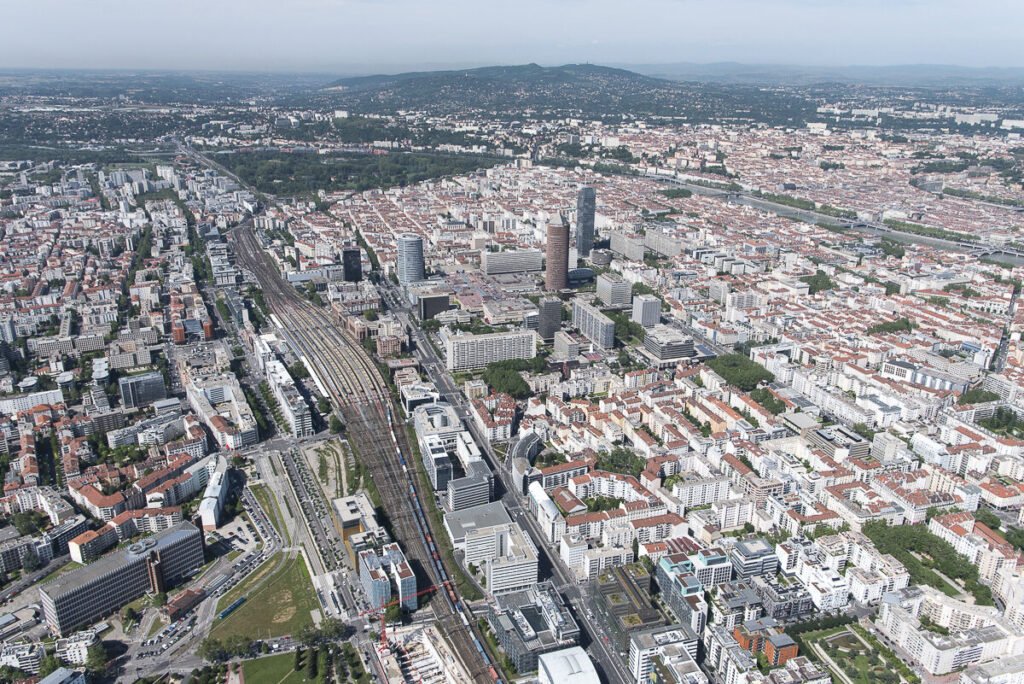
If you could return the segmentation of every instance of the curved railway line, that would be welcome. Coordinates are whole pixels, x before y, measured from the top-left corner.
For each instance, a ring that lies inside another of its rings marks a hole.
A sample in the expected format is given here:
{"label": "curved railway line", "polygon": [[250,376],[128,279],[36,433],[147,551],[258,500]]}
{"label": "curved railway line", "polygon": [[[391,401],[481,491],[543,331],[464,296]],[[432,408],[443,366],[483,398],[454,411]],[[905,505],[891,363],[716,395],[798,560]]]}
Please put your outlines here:
{"label": "curved railway line", "polygon": [[463,603],[450,581],[449,572],[438,553],[432,534],[445,532],[429,528],[415,480],[403,455],[409,453],[403,428],[393,425],[390,393],[376,367],[363,350],[346,338],[331,314],[310,304],[285,282],[262,248],[250,221],[227,234],[239,263],[256,277],[263,292],[265,301],[281,325],[281,331],[315,368],[322,387],[341,412],[350,441],[359,451],[360,459],[381,494],[393,532],[410,560],[417,562],[431,584],[445,590],[430,604],[443,630],[477,683],[484,684],[500,680]]}

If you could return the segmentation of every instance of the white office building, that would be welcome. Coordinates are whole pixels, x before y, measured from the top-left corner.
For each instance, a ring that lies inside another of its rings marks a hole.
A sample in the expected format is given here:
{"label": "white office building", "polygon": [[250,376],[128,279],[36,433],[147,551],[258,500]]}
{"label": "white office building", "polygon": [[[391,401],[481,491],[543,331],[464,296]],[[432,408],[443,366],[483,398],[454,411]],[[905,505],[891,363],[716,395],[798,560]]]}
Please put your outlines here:
{"label": "white office building", "polygon": [[602,273],[597,277],[596,286],[597,294],[599,298],[605,305],[613,307],[624,307],[629,305],[632,297],[632,286],[616,273]]}
{"label": "white office building", "polygon": [[656,296],[646,295],[639,295],[633,299],[633,304],[631,320],[645,328],[649,328],[653,327],[659,323],[660,319],[662,304],[661,300]]}
{"label": "white office building", "polygon": [[518,250],[495,252],[483,252],[481,256],[481,268],[486,275],[493,275],[513,273],[539,272],[543,270],[543,253],[539,250],[527,249],[525,250]]}
{"label": "white office building", "polygon": [[537,551],[532,542],[517,524],[510,523],[498,526],[467,531],[465,539],[465,562],[467,566],[472,565],[483,569],[486,580],[486,589],[493,595],[523,590],[535,585],[538,580],[538,558]]}

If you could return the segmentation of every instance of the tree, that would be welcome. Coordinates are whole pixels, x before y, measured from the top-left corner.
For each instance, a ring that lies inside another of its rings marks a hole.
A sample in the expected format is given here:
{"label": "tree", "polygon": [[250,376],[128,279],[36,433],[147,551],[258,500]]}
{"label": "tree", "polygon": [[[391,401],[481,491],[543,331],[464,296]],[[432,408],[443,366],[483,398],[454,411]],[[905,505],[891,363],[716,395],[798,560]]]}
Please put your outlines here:
{"label": "tree", "polygon": [[107,655],[105,647],[102,641],[98,641],[87,649],[86,669],[93,673],[101,673],[106,669],[107,659]]}
{"label": "tree", "polygon": [[0,666],[0,681],[9,682],[25,679],[31,676],[27,673],[15,668],[8,666]]}
{"label": "tree", "polygon": [[159,592],[153,596],[152,605],[156,607],[162,607],[166,605],[167,601],[167,596],[166,592]]}
{"label": "tree", "polygon": [[315,680],[318,674],[318,658],[316,649],[309,649],[306,656],[306,678],[310,680]]}
{"label": "tree", "polygon": [[402,609],[400,604],[394,603],[396,604],[389,605],[386,609],[384,615],[386,622],[390,623],[401,622],[402,620]]}
{"label": "tree", "polygon": [[332,414],[329,421],[329,428],[332,433],[337,434],[341,432],[345,428],[342,422],[337,416]]}
{"label": "tree", "polygon": [[763,382],[770,382],[774,380],[773,374],[748,358],[739,354],[727,354],[707,361],[707,365],[729,383],[745,391],[750,392]]}
{"label": "tree", "polygon": [[777,415],[785,411],[786,406],[784,402],[778,398],[767,388],[757,388],[749,392],[751,398],[771,413]]}
{"label": "tree", "polygon": [[1001,526],[1001,519],[990,510],[985,508],[979,508],[974,515],[975,519],[985,525],[994,530],[998,530]]}
{"label": "tree", "polygon": [[877,324],[868,328],[866,332],[869,335],[884,334],[902,332],[911,332],[915,326],[910,320],[904,317],[902,318]]}
{"label": "tree", "polygon": [[28,550],[25,555],[22,562],[23,569],[25,573],[31,573],[43,567],[42,561],[34,550]]}
{"label": "tree", "polygon": [[888,238],[882,238],[879,246],[882,252],[886,255],[900,259],[905,256],[905,249],[897,242]]}
{"label": "tree", "polygon": [[205,660],[216,662],[224,658],[225,652],[224,647],[220,640],[215,638],[206,638],[200,644],[197,650],[197,654]]}
{"label": "tree", "polygon": [[809,285],[809,294],[813,295],[819,292],[834,289],[835,284],[823,270],[817,270],[814,276],[804,276],[799,279]]}
{"label": "tree", "polygon": [[47,516],[38,511],[25,511],[13,514],[11,519],[14,526],[22,536],[33,536],[43,530],[48,520]]}
{"label": "tree", "polygon": [[973,388],[963,393],[958,400],[958,404],[967,405],[985,403],[999,400],[999,395],[993,392],[979,388]]}
{"label": "tree", "polygon": [[872,441],[876,433],[863,423],[855,423],[851,428],[851,430],[863,438],[867,441]]}
{"label": "tree", "polygon": [[597,469],[607,471],[633,475],[634,477],[639,476],[647,464],[646,460],[636,454],[630,449],[620,446],[615,448],[610,452],[603,452],[598,456]]}
{"label": "tree", "polygon": [[483,380],[497,392],[508,394],[517,399],[523,399],[531,395],[530,387],[516,370],[500,367],[495,367],[495,364],[491,364],[483,372]]}
{"label": "tree", "polygon": [[53,672],[62,666],[60,661],[54,654],[46,654],[41,661],[38,673],[40,677],[45,677]]}

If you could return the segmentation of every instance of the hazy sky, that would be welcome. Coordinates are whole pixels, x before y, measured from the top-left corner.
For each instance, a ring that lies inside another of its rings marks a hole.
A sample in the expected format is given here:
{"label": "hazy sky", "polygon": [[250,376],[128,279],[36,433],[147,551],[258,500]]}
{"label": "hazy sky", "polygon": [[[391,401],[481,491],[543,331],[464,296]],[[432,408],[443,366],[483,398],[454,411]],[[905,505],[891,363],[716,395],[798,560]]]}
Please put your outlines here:
{"label": "hazy sky", "polygon": [[53,67],[184,68],[351,73],[428,66],[575,62],[618,63],[714,62],[725,61],[826,65],[875,64],[955,64],[971,66],[1024,66],[1024,0],[156,0],[0,0],[0,67]]}

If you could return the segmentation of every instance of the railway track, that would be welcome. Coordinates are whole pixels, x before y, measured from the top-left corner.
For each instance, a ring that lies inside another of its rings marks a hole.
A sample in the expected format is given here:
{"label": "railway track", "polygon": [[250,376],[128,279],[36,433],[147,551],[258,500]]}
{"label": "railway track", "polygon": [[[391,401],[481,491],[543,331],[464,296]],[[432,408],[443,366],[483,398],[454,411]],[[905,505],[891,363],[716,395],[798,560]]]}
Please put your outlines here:
{"label": "railway track", "polygon": [[313,367],[322,387],[337,406],[344,420],[350,443],[358,450],[360,459],[379,491],[392,529],[407,556],[421,571],[421,579],[444,590],[430,605],[443,629],[476,682],[483,684],[500,680],[463,603],[449,579],[450,575],[433,542],[433,535],[444,531],[430,530],[413,474],[403,455],[410,453],[402,427],[393,425],[393,406],[390,393],[376,367],[363,350],[347,338],[331,314],[310,304],[285,282],[264,251],[249,222],[228,233],[238,262],[255,276],[263,291],[265,301],[280,324],[280,330]]}

